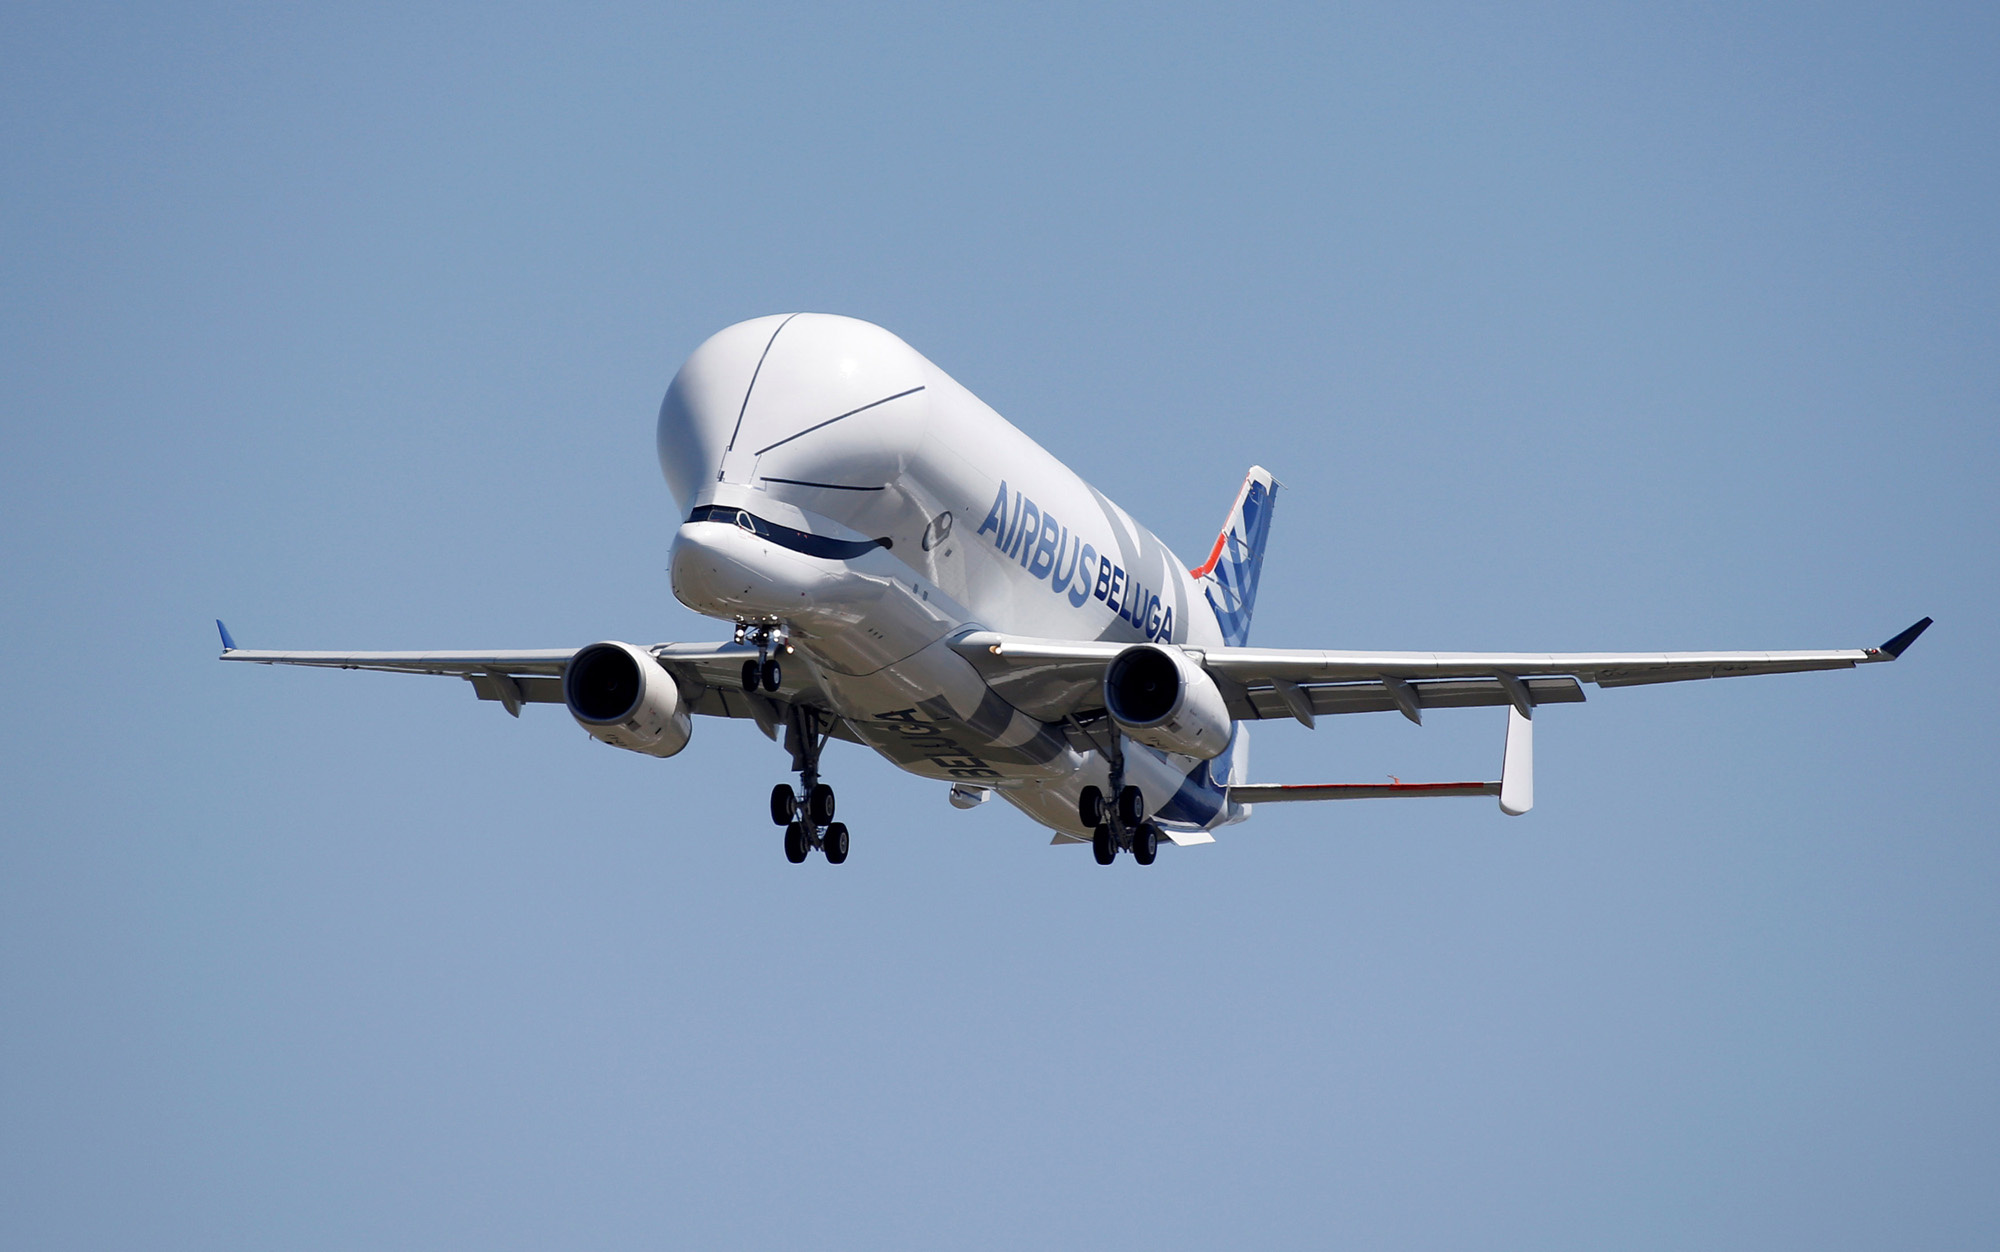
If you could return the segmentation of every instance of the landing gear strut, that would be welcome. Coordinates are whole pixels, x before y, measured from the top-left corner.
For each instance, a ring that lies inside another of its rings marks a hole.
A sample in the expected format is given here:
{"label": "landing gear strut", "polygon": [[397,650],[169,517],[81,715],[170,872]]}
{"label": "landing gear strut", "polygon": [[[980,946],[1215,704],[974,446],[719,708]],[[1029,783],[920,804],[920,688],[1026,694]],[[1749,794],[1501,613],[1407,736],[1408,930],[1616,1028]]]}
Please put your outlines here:
{"label": "landing gear strut", "polygon": [[1156,858],[1161,829],[1149,819],[1144,796],[1137,786],[1124,785],[1122,747],[1115,741],[1108,755],[1110,762],[1110,782],[1115,800],[1108,804],[1103,793],[1094,785],[1084,787],[1079,795],[1078,816],[1082,824],[1093,829],[1093,855],[1099,865],[1111,865],[1120,850],[1129,850],[1139,865],[1152,865]]}
{"label": "landing gear strut", "polygon": [[[812,849],[821,849],[829,863],[840,864],[847,859],[850,838],[846,824],[833,820],[837,805],[832,787],[820,781],[818,769],[820,753],[828,736],[822,712],[795,704],[788,709],[785,745],[792,755],[794,768],[802,777],[799,791],[782,782],[772,789],[769,809],[773,822],[785,828],[784,848],[788,861],[802,863]],[[768,663],[775,670],[775,660]]]}

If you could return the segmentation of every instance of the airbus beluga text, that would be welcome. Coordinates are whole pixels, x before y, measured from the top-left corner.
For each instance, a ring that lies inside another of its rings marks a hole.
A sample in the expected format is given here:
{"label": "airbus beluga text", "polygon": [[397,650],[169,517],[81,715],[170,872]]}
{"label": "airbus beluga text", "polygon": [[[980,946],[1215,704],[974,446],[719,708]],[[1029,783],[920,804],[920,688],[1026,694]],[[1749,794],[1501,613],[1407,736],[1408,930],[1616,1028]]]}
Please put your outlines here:
{"label": "airbus beluga text", "polygon": [[[695,716],[746,718],[787,749],[801,786],[775,786],[769,808],[793,863],[819,848],[835,864],[847,859],[850,838],[820,771],[823,747],[833,737],[866,745],[908,772],[949,784],[951,804],[967,809],[999,795],[1054,832],[1054,843],[1090,843],[1101,865],[1125,851],[1151,865],[1162,840],[1188,846],[1272,801],[1493,795],[1511,816],[1532,807],[1532,719],[1538,706],[1582,702],[1584,681],[1603,687],[1836,668],[1893,660],[1931,623],[1928,617],[1876,648],[1822,651],[1664,653],[1370,653],[1250,648],[1248,638],[1278,484],[1267,470],[1252,467],[1211,550],[1191,569],[1132,517],[895,335],[866,322],[813,313],[744,321],[702,343],[673,379],[658,416],[661,470],[685,514],[670,553],[673,592],[686,606],[735,625],[728,642],[632,644],[499,652],[281,652],[238,649],[220,622],[224,660],[455,675],[517,717],[523,703],[561,703],[593,737],[631,751],[669,758],[688,745]],[[1272,785],[1247,780],[1247,721],[1392,710],[1419,722],[1426,708],[1507,707],[1501,779],[1484,782]]]}

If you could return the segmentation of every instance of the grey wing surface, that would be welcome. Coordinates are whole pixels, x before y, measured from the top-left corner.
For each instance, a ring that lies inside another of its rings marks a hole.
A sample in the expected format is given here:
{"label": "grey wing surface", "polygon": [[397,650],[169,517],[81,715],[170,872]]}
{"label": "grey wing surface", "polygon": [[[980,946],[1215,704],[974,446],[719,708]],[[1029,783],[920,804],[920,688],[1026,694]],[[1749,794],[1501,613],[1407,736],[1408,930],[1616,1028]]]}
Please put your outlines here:
{"label": "grey wing surface", "polygon": [[[238,648],[226,629],[218,622],[224,646],[219,659],[251,663],[454,676],[468,680],[479,699],[499,702],[515,716],[524,703],[563,704],[562,675],[578,648],[453,651],[281,651]],[[643,647],[676,679],[693,714],[750,719],[773,738],[785,720],[783,705],[794,703],[826,707],[825,694],[789,675],[786,687],[773,694],[745,692],[740,681],[742,663],[759,655],[754,647],[727,642],[707,643],[662,643]],[[837,726],[836,737],[851,737]]]}
{"label": "grey wing surface", "polygon": [[[1827,670],[1895,660],[1932,622],[1925,618],[1878,647],[1809,651],[1610,653],[1361,652],[1251,648],[1188,649],[1221,690],[1233,716],[1245,720],[1292,717],[1310,726],[1318,715],[1395,710],[1418,722],[1425,708],[1514,705],[1524,713],[1536,705],[1583,701],[1582,683],[1614,687],[1715,678]],[[1101,708],[1104,667],[1131,644],[1025,638],[980,631],[960,636],[952,645],[1018,708],[1050,720],[1084,715]]]}

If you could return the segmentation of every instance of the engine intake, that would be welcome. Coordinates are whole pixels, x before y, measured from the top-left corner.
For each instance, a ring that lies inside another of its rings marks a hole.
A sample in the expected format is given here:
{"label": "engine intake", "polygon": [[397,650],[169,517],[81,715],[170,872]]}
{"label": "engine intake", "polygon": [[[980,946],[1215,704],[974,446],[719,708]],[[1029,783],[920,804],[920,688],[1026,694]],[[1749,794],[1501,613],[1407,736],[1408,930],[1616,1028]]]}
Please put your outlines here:
{"label": "engine intake", "polygon": [[595,738],[614,746],[664,758],[682,751],[691,738],[692,722],[674,679],[645,651],[624,642],[606,641],[589,645],[572,656],[563,676],[564,701],[575,720]]}
{"label": "engine intake", "polygon": [[1106,669],[1103,694],[1107,711],[1129,738],[1160,750],[1210,760],[1227,749],[1233,722],[1221,693],[1211,677],[1179,648],[1139,643],[1120,653]]}

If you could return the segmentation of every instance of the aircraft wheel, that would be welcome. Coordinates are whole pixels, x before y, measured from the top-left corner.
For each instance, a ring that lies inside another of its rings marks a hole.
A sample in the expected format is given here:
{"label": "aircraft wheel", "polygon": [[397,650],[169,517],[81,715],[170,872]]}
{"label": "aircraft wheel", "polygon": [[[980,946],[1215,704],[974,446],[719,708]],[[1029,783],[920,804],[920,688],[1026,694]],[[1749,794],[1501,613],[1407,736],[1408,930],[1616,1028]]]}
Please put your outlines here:
{"label": "aircraft wheel", "polygon": [[823,827],[832,821],[835,813],[835,797],[833,789],[828,785],[823,783],[814,785],[809,794],[807,808],[810,819],[815,824]]}
{"label": "aircraft wheel", "polygon": [[1132,838],[1132,850],[1135,861],[1142,866],[1153,864],[1157,854],[1159,829],[1149,822],[1137,827]]}
{"label": "aircraft wheel", "polygon": [[781,783],[774,786],[770,799],[770,812],[774,824],[782,826],[788,825],[796,820],[798,807],[796,794],[789,785]]}
{"label": "aircraft wheel", "polygon": [[805,860],[809,850],[809,843],[804,824],[794,821],[786,827],[784,848],[787,860],[795,864],[801,863]]}
{"label": "aircraft wheel", "polygon": [[760,680],[761,674],[759,663],[754,660],[746,660],[743,665],[741,680],[743,688],[747,693],[757,691]]}
{"label": "aircraft wheel", "polygon": [[1078,810],[1080,821],[1085,825],[1093,828],[1105,823],[1106,818],[1103,794],[1095,785],[1083,787],[1079,797]]}
{"label": "aircraft wheel", "polygon": [[827,826],[822,837],[823,850],[828,863],[841,864],[847,859],[849,844],[849,832],[844,823],[834,822]]}
{"label": "aircraft wheel", "polygon": [[1117,813],[1122,825],[1129,829],[1136,829],[1146,821],[1147,815],[1143,794],[1137,786],[1126,786],[1118,794]]}
{"label": "aircraft wheel", "polygon": [[1117,851],[1114,833],[1109,824],[1097,826],[1093,838],[1093,850],[1096,862],[1101,865],[1110,865],[1114,861]]}
{"label": "aircraft wheel", "polygon": [[782,670],[778,661],[773,658],[765,661],[762,666],[761,676],[764,688],[770,692],[778,691],[782,682]]}

